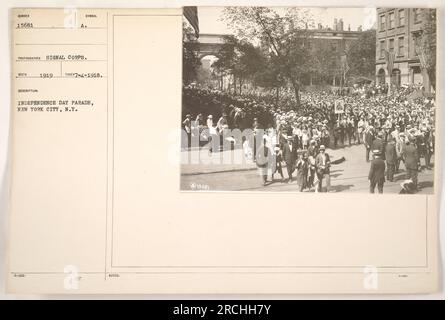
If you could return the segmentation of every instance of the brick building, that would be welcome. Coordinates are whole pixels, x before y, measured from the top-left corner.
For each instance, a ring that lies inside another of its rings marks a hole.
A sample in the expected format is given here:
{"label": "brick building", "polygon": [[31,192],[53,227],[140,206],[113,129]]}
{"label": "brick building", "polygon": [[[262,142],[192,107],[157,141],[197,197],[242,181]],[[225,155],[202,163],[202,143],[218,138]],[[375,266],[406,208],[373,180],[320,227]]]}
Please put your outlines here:
{"label": "brick building", "polygon": [[[420,8],[377,8],[377,15],[376,57],[376,64],[375,68],[376,76],[376,84],[390,83],[399,86],[403,84],[423,84],[429,91],[429,80],[426,71],[422,70],[418,55],[415,49],[420,37],[424,22],[423,10],[429,10]],[[385,50],[395,53],[392,75],[388,74],[385,56]]]}

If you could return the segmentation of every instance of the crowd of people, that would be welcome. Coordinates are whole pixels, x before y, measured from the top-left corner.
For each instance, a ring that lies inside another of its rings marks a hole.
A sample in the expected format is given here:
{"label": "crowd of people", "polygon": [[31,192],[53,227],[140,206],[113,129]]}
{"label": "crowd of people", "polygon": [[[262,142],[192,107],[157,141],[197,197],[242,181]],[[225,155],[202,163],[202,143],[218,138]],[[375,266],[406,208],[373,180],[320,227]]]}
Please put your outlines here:
{"label": "crowd of people", "polygon": [[[431,169],[431,159],[434,152],[435,124],[435,103],[433,98],[413,94],[421,90],[415,86],[403,86],[396,89],[392,87],[390,96],[385,89],[372,85],[340,93],[329,91],[305,92],[301,94],[301,103],[297,108],[292,95],[284,96],[277,100],[274,95],[263,95],[236,96],[215,90],[192,88],[184,88],[184,95],[189,95],[188,100],[200,100],[210,101],[215,105],[214,109],[200,109],[193,122],[190,112],[186,117],[183,126],[188,133],[194,124],[210,130],[209,137],[221,135],[226,128],[251,128],[255,137],[254,141],[261,141],[259,148],[246,140],[242,144],[246,155],[252,154],[259,168],[263,184],[267,185],[277,171],[284,182],[292,182],[294,171],[300,191],[309,190],[322,191],[322,180],[326,181],[326,191],[330,189],[329,168],[331,164],[326,148],[333,149],[355,144],[364,144],[364,161],[369,162],[372,156],[369,178],[371,193],[377,187],[379,192],[383,192],[384,181],[394,181],[394,174],[399,172],[401,163],[404,163],[407,178],[416,191],[418,186],[417,175],[422,158],[426,169]],[[220,119],[214,124],[210,110],[214,110]],[[257,159],[272,159],[273,165],[265,164]],[[282,164],[286,167],[287,179],[284,179]],[[260,137],[256,132],[264,129],[266,133]],[[207,119],[204,123],[204,113],[207,112]],[[384,165],[383,174],[381,167],[382,160]]]}

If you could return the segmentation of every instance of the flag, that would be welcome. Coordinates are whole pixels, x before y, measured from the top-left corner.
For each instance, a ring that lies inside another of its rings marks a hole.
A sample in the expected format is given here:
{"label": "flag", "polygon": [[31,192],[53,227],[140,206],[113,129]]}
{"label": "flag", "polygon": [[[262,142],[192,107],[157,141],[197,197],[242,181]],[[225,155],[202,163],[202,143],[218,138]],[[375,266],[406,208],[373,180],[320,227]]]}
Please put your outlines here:
{"label": "flag", "polygon": [[423,47],[421,46],[416,46],[416,49],[415,49],[420,61],[420,66],[421,64],[422,69],[428,69],[429,66],[428,63],[425,51]]}
{"label": "flag", "polygon": [[389,75],[392,75],[393,65],[394,67],[395,52],[390,52],[386,50],[385,53],[386,60],[387,66],[387,70]]}
{"label": "flag", "polygon": [[188,6],[183,8],[183,13],[185,17],[191,25],[194,28],[196,37],[199,37],[199,28],[198,11],[196,6]]}
{"label": "flag", "polygon": [[348,66],[347,58],[346,54],[345,54],[341,56],[341,67],[344,74],[346,74],[350,69],[349,64]]}

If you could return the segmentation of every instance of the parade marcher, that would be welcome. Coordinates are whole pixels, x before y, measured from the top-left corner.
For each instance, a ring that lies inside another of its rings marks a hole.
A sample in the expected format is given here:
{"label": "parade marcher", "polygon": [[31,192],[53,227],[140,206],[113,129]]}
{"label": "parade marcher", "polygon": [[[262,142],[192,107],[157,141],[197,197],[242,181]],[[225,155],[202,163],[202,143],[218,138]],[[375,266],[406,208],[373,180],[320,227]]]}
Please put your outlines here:
{"label": "parade marcher", "polygon": [[316,192],[321,192],[322,190],[322,183],[324,178],[326,182],[326,192],[329,192],[330,188],[330,159],[329,155],[325,152],[325,147],[326,146],[322,145],[319,148],[319,153],[316,157],[315,160],[316,168],[316,172],[318,180],[318,185],[316,189]]}
{"label": "parade marcher", "polygon": [[312,139],[311,141],[310,139],[309,146],[307,152],[308,156],[313,156],[315,159],[315,157],[318,153],[317,147],[316,145],[316,141]]}
{"label": "parade marcher", "polygon": [[185,119],[183,122],[183,126],[185,131],[187,135],[187,145],[189,149],[191,146],[191,115],[189,114],[187,114]]}
{"label": "parade marcher", "polygon": [[243,137],[243,141],[242,146],[245,159],[252,160],[253,160],[253,152],[252,148],[251,148],[249,143],[249,139],[245,137]]}
{"label": "parade marcher", "polygon": [[426,143],[425,150],[426,148],[425,155],[425,161],[426,167],[427,169],[431,169],[431,159],[432,155],[434,152],[434,134],[433,130],[429,131],[428,132],[425,139],[425,145]]}
{"label": "parade marcher", "polygon": [[263,186],[267,185],[268,179],[267,181],[268,174],[272,165],[271,161],[273,161],[270,148],[267,145],[266,139],[263,139],[262,143],[258,149],[257,158],[256,164],[259,170],[259,174],[261,175],[262,179]]}
{"label": "parade marcher", "polygon": [[199,113],[196,118],[194,124],[195,127],[200,128],[203,124],[203,117],[201,113]]}
{"label": "parade marcher", "polygon": [[337,148],[339,140],[341,140],[342,129],[340,125],[340,122],[337,120],[334,127],[334,148]]}
{"label": "parade marcher", "polygon": [[361,142],[360,139],[362,136],[362,140],[364,140],[364,137],[363,137],[365,129],[365,124],[363,118],[360,118],[359,122],[357,124],[357,136],[358,144],[362,143]]}
{"label": "parade marcher", "polygon": [[213,117],[212,115],[208,115],[207,121],[208,133],[208,137],[209,153],[212,153],[213,151],[213,142],[217,134],[216,128],[214,126],[213,121]]}
{"label": "parade marcher", "polygon": [[370,150],[371,150],[374,139],[374,135],[373,130],[374,130],[372,126],[370,126],[366,132],[365,134],[365,138],[366,158],[366,162],[370,162],[369,161]]}
{"label": "parade marcher", "polygon": [[296,164],[297,176],[297,182],[299,189],[300,193],[301,192],[306,188],[308,171],[308,162],[307,153],[302,151],[301,150],[298,154],[298,159]]}
{"label": "parade marcher", "polygon": [[315,153],[308,153],[308,168],[307,187],[310,189],[315,186],[318,188],[318,182],[316,172],[316,163],[315,159],[317,154]]}
{"label": "parade marcher", "polygon": [[227,114],[226,113],[222,113],[222,115],[218,121],[217,124],[217,128],[219,133],[221,134],[223,130],[228,128]]}
{"label": "parade marcher", "polygon": [[206,122],[208,129],[209,127],[209,133],[212,134],[213,134],[212,129],[214,129],[213,116],[210,114],[207,119],[207,124]]}
{"label": "parade marcher", "polygon": [[405,135],[402,131],[400,134],[399,132],[399,138],[396,143],[397,160],[396,165],[396,172],[399,172],[400,166],[400,162],[404,161],[404,151],[406,143],[405,142],[406,140]]}
{"label": "parade marcher", "polygon": [[281,162],[283,162],[281,148],[280,150],[279,144],[275,144],[274,148],[275,156],[275,168],[273,173],[272,174],[272,182],[274,179],[274,174],[278,171],[281,177],[281,182],[284,182],[285,180],[283,174]]}
{"label": "parade marcher", "polygon": [[256,159],[257,147],[257,142],[260,137],[259,136],[260,132],[259,131],[259,124],[257,118],[255,118],[254,117],[252,126],[253,134],[253,160],[255,163]]}
{"label": "parade marcher", "polygon": [[397,159],[397,155],[396,146],[394,139],[390,138],[385,148],[386,168],[387,169],[386,173],[386,177],[388,181],[393,182],[394,180],[394,176]]}
{"label": "parade marcher", "polygon": [[295,168],[295,163],[297,150],[294,145],[293,140],[293,138],[290,134],[287,138],[287,139],[283,145],[282,146],[282,157],[285,163],[287,168],[288,178],[287,182],[290,183],[292,182],[292,174]]}
{"label": "parade marcher", "polygon": [[346,120],[344,117],[341,117],[339,122],[340,134],[340,139],[342,146],[345,146],[346,128],[347,125]]}
{"label": "parade marcher", "polygon": [[[366,162],[370,160],[369,153],[374,149],[379,149],[382,161],[388,156],[386,178],[390,181],[393,174],[391,168],[394,153],[391,146],[386,145],[395,143],[396,157],[394,173],[400,171],[400,161],[406,161],[405,140],[409,138],[414,139],[409,143],[417,148],[418,170],[420,158],[425,158],[425,168],[430,168],[430,161],[434,153],[434,122],[435,106],[431,99],[422,97],[416,98],[411,95],[420,86],[410,85],[392,88],[390,95],[383,95],[386,87],[372,84],[350,90],[342,90],[343,114],[336,114],[334,106],[338,98],[332,91],[312,91],[302,92],[300,105],[295,109],[295,100],[291,91],[284,91],[279,99],[265,92],[256,92],[234,95],[224,91],[194,86],[185,86],[183,92],[186,110],[194,106],[201,106],[193,116],[196,121],[192,121],[189,113],[182,124],[187,135],[189,147],[194,134],[194,122],[198,123],[198,127],[202,126],[201,119],[204,110],[217,114],[222,111],[231,110],[230,117],[224,114],[217,123],[216,130],[221,136],[224,129],[230,125],[235,128],[242,128],[248,119],[253,119],[252,128],[261,132],[258,120],[266,127],[274,127],[278,132],[275,142],[268,148],[274,153],[274,143],[283,146],[290,143],[288,135],[293,135],[291,150],[304,149],[308,155],[308,186],[310,179],[317,180],[318,174],[311,175],[311,160],[315,160],[318,155],[317,145],[327,146],[330,141],[329,134],[333,135],[335,147],[345,147],[345,141],[363,142],[366,150]],[[243,141],[243,148],[249,144],[251,149],[259,147],[252,143],[253,135]],[[212,135],[200,134],[200,138],[212,140]],[[417,171],[409,170],[405,164],[407,175],[415,175]],[[211,132],[211,126],[207,117],[207,126]],[[294,172],[295,163],[288,168]],[[246,152],[254,157],[257,152]],[[242,115],[236,122],[236,114]],[[218,144],[216,135],[215,143],[214,150]],[[257,138],[261,143],[262,133]],[[186,136],[184,133],[184,147]]]}
{"label": "parade marcher", "polygon": [[380,130],[377,135],[377,138],[373,140],[372,147],[371,145],[372,150],[379,150],[380,154],[379,156],[381,156],[383,160],[384,158],[383,154],[384,156],[385,147],[383,139],[383,134]]}
{"label": "parade marcher", "polygon": [[321,144],[322,144],[326,147],[328,147],[330,144],[330,134],[328,129],[326,125],[323,125],[320,138]]}
{"label": "parade marcher", "polygon": [[371,162],[371,165],[368,177],[368,179],[370,182],[370,193],[375,193],[375,187],[377,186],[379,194],[383,193],[383,188],[385,180],[385,163],[383,159],[381,157],[381,150],[377,149],[373,150],[373,154],[374,158]]}
{"label": "parade marcher", "polygon": [[349,146],[351,146],[351,140],[355,139],[354,138],[354,122],[352,118],[348,117],[346,121],[346,133],[348,140]]}
{"label": "parade marcher", "polygon": [[417,182],[418,174],[418,166],[419,158],[417,149],[414,143],[415,142],[413,137],[409,139],[404,149],[404,161],[407,172],[407,179],[411,179],[413,182],[416,189],[418,188],[418,180]]}
{"label": "parade marcher", "polygon": [[222,113],[222,115],[218,121],[217,124],[217,131],[219,135],[220,144],[220,148],[223,148],[224,130],[228,129],[228,124],[227,115],[226,113]]}

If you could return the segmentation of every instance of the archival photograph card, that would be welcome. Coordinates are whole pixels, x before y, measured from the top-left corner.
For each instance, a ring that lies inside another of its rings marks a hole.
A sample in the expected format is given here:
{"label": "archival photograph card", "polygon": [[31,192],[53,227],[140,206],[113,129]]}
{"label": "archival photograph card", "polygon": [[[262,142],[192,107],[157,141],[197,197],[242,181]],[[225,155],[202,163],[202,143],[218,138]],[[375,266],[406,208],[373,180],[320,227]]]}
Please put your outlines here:
{"label": "archival photograph card", "polygon": [[436,76],[436,10],[429,8],[191,7],[164,9],[18,8],[11,10],[11,172],[7,288],[10,294],[74,294],[97,293],[132,294],[322,294],[434,293],[438,287],[437,220],[437,184],[439,137],[436,133],[438,107]]}

